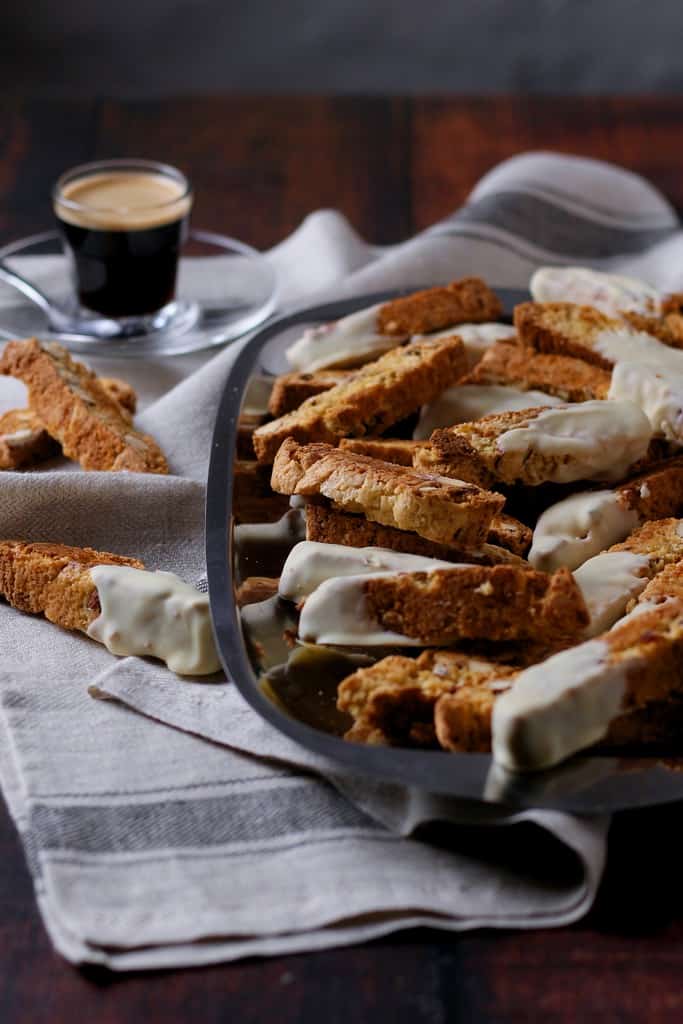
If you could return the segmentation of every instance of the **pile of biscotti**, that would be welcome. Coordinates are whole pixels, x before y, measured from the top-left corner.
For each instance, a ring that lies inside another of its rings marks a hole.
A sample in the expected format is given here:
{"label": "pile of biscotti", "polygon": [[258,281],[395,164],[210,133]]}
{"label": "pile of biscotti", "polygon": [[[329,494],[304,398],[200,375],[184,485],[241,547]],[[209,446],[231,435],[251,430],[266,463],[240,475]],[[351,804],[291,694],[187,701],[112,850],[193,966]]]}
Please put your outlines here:
{"label": "pile of biscotti", "polygon": [[26,384],[29,407],[0,414],[0,470],[16,470],[29,468],[59,453],[78,462],[85,470],[124,471],[165,474],[169,471],[163,452],[153,438],[137,430],[132,423],[138,398],[132,387],[120,379],[99,377],[82,363],[74,359],[57,343],[30,339],[13,341],[6,345],[0,357],[0,374],[14,377]]}
{"label": "pile of biscotti", "polygon": [[[538,270],[531,282],[532,299],[514,309],[514,325],[503,325],[501,303],[488,284],[474,277],[374,306],[334,324],[309,329],[288,351],[293,370],[273,381],[267,417],[244,418],[240,440],[251,476],[271,480],[263,499],[271,520],[283,511],[282,499],[305,503],[306,541],[295,557],[300,589],[280,593],[301,606],[299,639],[309,643],[344,643],[341,624],[358,617],[348,642],[363,646],[363,635],[406,648],[352,674],[338,688],[338,707],[349,714],[348,739],[366,743],[493,753],[498,763],[514,771],[546,768],[587,747],[675,742],[683,693],[683,359],[683,299],[639,282],[576,268]],[[419,567],[383,568],[381,551],[422,558]],[[269,587],[247,581],[242,588],[243,601],[263,599]],[[336,547],[359,549],[356,558],[347,555],[335,580]]]}

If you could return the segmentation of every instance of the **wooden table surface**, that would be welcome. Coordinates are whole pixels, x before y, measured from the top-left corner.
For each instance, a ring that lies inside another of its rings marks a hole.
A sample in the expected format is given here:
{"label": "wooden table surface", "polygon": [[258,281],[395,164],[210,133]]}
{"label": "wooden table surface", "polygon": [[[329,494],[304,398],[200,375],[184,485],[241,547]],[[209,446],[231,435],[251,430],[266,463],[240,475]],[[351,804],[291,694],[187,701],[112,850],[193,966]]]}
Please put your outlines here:
{"label": "wooden table surface", "polygon": [[[188,172],[196,187],[195,223],[235,235],[261,248],[281,240],[310,211],[327,205],[342,210],[361,234],[377,243],[397,242],[456,208],[484,171],[505,157],[536,147],[608,159],[647,176],[683,211],[683,99],[370,99],[194,98],[160,102],[0,102],[0,243],[43,228],[50,222],[49,189],[60,172],[77,162],[109,156],[142,156],[170,161]],[[567,930],[447,935],[427,931],[411,932],[362,947],[160,974],[114,976],[98,970],[75,970],[53,952],[37,913],[21,848],[8,815],[0,812],[0,1016],[1,1024],[64,1024],[83,1019],[106,1024],[197,1021],[282,1022],[437,1024],[445,1022],[589,1021],[656,1024],[683,1020],[683,893],[678,842],[678,806],[617,816],[612,826],[608,866],[597,904],[587,919]]]}

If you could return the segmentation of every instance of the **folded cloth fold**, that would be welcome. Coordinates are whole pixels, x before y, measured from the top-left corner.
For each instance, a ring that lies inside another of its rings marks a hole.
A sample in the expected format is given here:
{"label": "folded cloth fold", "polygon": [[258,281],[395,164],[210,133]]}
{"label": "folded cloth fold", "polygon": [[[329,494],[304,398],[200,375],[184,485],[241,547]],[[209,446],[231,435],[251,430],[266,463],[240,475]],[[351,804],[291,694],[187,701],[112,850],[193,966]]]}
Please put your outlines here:
{"label": "folded cloth fold", "polygon": [[[161,665],[133,658],[118,660],[84,636],[63,633],[50,624],[5,607],[0,609],[0,780],[25,846],[41,912],[56,948],[72,961],[100,963],[117,970],[195,964],[350,944],[416,925],[458,930],[481,926],[530,928],[563,925],[582,916],[591,905],[602,873],[608,822],[546,811],[511,812],[493,805],[476,805],[349,776],[277,733],[251,710],[228,682],[181,681]],[[279,271],[284,306],[480,274],[493,285],[524,288],[538,263],[577,263],[641,276],[665,290],[680,289],[683,241],[674,211],[650,185],[624,170],[578,158],[531,153],[508,161],[483,178],[463,210],[406,243],[383,249],[367,245],[334,210],[311,215],[296,232],[267,255]],[[203,518],[204,486],[216,407],[236,353],[246,341],[211,356],[179,357],[159,364],[92,360],[98,372],[123,376],[141,391],[143,409],[138,425],[156,438],[169,458],[170,478],[81,472],[57,460],[33,472],[1,474],[0,536],[57,541],[125,553],[197,583],[204,571]],[[0,381],[0,410],[14,406],[22,395],[14,382]],[[0,292],[0,325],[16,321],[16,298]],[[55,265],[34,263],[33,274],[48,279]]]}

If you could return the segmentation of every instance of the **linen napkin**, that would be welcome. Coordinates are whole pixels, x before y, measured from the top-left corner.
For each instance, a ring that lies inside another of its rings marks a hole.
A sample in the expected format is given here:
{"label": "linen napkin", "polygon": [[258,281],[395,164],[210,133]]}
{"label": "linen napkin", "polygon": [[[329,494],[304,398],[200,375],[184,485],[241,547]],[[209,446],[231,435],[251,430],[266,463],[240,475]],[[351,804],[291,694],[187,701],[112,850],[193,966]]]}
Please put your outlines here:
{"label": "linen napkin", "polygon": [[[546,811],[514,813],[351,777],[282,736],[255,714],[226,680],[182,681],[158,664],[137,658],[116,659],[94,642],[3,606],[0,610],[0,781],[24,843],[41,912],[56,948],[73,962],[96,962],[117,970],[196,964],[354,943],[416,925],[456,930],[481,926],[530,928],[563,925],[585,914],[593,900],[604,864],[607,822]],[[366,244],[337,212],[313,213],[293,235],[267,254],[280,274],[282,307],[478,273],[498,286],[524,287],[538,264],[580,263],[640,276],[667,290],[681,289],[683,240],[674,210],[650,185],[626,171],[590,160],[539,153],[513,158],[486,175],[461,211],[408,242],[382,249]],[[152,363],[90,360],[97,371],[123,375],[141,391],[145,405],[138,424],[158,439],[169,459],[172,476],[84,473],[58,460],[32,473],[4,473],[0,479],[0,536],[59,541],[126,553],[199,584],[204,573],[203,522],[204,489],[214,416],[230,366],[245,341],[219,352]],[[17,321],[17,298],[0,291],[0,328]],[[0,410],[24,400],[18,384],[0,379]],[[49,279],[55,265],[38,260],[31,271]]]}

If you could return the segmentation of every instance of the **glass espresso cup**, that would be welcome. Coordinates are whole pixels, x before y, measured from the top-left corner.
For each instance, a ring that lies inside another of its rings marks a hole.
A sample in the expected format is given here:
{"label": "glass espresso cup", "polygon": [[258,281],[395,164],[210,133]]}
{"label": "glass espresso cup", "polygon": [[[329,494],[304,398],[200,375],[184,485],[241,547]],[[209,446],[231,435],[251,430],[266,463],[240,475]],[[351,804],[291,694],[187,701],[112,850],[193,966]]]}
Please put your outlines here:
{"label": "glass espresso cup", "polygon": [[154,161],[121,159],[89,163],[74,168],[60,177],[53,191],[53,205],[79,304],[86,310],[127,322],[153,319],[171,307],[175,293],[179,254],[187,233],[193,196],[189,182],[178,169]]}

